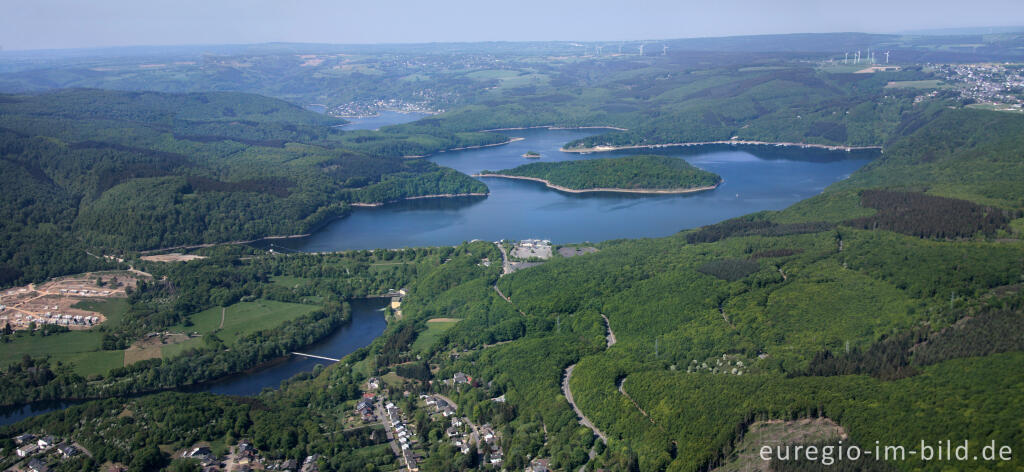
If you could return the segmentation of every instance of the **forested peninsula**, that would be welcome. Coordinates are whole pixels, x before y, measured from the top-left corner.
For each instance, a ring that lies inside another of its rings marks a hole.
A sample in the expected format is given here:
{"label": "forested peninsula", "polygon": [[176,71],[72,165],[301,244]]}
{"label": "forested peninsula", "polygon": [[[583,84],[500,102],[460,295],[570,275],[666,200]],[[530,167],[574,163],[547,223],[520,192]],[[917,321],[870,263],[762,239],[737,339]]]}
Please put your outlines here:
{"label": "forested peninsula", "polygon": [[637,155],[619,158],[608,158],[555,162],[538,162],[498,171],[482,170],[477,176],[481,177],[529,180],[541,182],[553,189],[571,193],[598,192],[650,193],[659,194],[689,193],[714,189],[722,182],[721,177],[714,173],[702,170],[681,159],[655,155]]}

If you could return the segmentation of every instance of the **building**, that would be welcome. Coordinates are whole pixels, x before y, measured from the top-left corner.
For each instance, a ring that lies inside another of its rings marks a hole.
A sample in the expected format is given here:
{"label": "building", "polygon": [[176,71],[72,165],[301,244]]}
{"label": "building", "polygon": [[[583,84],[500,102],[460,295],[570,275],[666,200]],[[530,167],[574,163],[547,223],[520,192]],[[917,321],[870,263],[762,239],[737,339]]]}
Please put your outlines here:
{"label": "building", "polygon": [[40,448],[48,448],[56,444],[58,440],[54,437],[49,435],[42,438],[38,439],[37,443]]}
{"label": "building", "polygon": [[210,448],[205,446],[199,446],[194,448],[186,454],[187,457],[194,458],[201,458],[206,457],[212,455],[212,452]]}
{"label": "building", "polygon": [[453,375],[453,380],[455,384],[469,384],[471,381],[471,377],[467,376],[464,372],[458,372]]}
{"label": "building", "polygon": [[63,444],[58,446],[58,450],[65,459],[70,458],[78,454],[79,450],[75,446],[67,444]]}
{"label": "building", "polygon": [[26,433],[16,437],[15,440],[16,444],[21,445],[31,442],[35,442],[36,436],[32,434]]}
{"label": "building", "polygon": [[27,457],[35,453],[39,450],[39,445],[31,443],[18,448],[16,451],[17,456],[22,458]]}
{"label": "building", "polygon": [[549,467],[550,461],[547,459],[535,459],[532,460],[528,469],[528,472],[549,472]]}
{"label": "building", "polygon": [[48,466],[43,462],[37,458],[34,458],[29,461],[28,465],[28,469],[33,472],[48,472],[49,470]]}

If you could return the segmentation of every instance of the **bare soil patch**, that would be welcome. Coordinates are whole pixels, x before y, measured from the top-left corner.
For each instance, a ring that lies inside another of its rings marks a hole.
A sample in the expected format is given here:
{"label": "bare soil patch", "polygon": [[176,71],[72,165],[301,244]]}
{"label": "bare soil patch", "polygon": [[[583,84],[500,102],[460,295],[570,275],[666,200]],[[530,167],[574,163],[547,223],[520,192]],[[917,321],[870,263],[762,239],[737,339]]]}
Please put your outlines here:
{"label": "bare soil patch", "polygon": [[737,446],[732,456],[721,466],[714,470],[719,472],[732,471],[748,472],[757,471],[768,471],[770,463],[762,460],[759,454],[761,447],[768,446],[774,448],[781,445],[805,444],[817,442],[838,440],[847,438],[847,433],[843,428],[829,418],[806,418],[801,420],[785,421],[777,420],[757,422],[751,424],[743,438]]}
{"label": "bare soil patch", "polygon": [[192,254],[172,253],[166,254],[141,256],[141,260],[156,262],[185,262],[200,259],[204,259],[207,257]]}
{"label": "bare soil patch", "polygon": [[100,313],[75,307],[80,301],[89,300],[127,297],[127,289],[133,289],[137,286],[139,275],[125,271],[111,271],[87,273],[53,279],[42,284],[30,284],[26,286],[10,288],[0,293],[0,304],[3,308],[0,312],[0,324],[9,323],[13,329],[27,329],[32,322],[38,327],[45,324],[52,324],[66,327],[73,330],[87,329],[106,321],[106,317]]}

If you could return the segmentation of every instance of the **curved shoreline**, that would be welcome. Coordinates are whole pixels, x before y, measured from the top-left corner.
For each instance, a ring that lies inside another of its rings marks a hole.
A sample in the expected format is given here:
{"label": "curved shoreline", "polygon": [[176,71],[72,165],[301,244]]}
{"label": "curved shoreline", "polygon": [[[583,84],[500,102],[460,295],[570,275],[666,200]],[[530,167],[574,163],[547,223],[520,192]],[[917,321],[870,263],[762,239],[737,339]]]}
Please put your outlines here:
{"label": "curved shoreline", "polygon": [[477,132],[511,131],[516,130],[542,129],[561,130],[574,130],[597,129],[607,129],[619,131],[627,131],[629,129],[611,126],[590,126],[568,127],[553,125],[538,125],[540,126],[518,127],[500,128],[477,130]]}
{"label": "curved shoreline", "polygon": [[548,180],[532,177],[519,176],[502,174],[476,174],[472,177],[487,178],[501,178],[519,180],[526,180],[538,182],[545,184],[549,188],[568,193],[622,193],[645,194],[681,194],[701,192],[715,189],[723,182],[721,181],[711,186],[668,189],[636,189],[614,188],[601,188],[573,189],[553,184]]}
{"label": "curved shoreline", "polygon": [[512,137],[506,141],[498,143],[470,146],[439,150],[434,153],[422,155],[409,155],[401,156],[402,159],[416,159],[429,157],[433,155],[447,152],[467,150],[506,145],[515,142],[524,140],[526,138],[518,137]]}
{"label": "curved shoreline", "polygon": [[719,140],[714,141],[655,144],[619,146],[607,146],[603,145],[584,148],[569,148],[563,147],[559,150],[563,152],[585,153],[596,152],[607,152],[621,150],[651,148],[678,147],[696,146],[722,144],[733,145],[745,145],[787,147],[814,148],[835,151],[844,151],[849,152],[859,150],[881,150],[883,146],[859,146],[829,145],[809,143],[755,141],[751,140]]}
{"label": "curved shoreline", "polygon": [[348,204],[353,207],[379,207],[386,204],[395,203],[402,201],[423,199],[442,198],[474,197],[481,196],[487,196],[490,194],[486,192],[484,193],[470,193],[448,194],[440,194],[406,197],[398,199],[381,202],[362,203],[362,202],[352,203]]}

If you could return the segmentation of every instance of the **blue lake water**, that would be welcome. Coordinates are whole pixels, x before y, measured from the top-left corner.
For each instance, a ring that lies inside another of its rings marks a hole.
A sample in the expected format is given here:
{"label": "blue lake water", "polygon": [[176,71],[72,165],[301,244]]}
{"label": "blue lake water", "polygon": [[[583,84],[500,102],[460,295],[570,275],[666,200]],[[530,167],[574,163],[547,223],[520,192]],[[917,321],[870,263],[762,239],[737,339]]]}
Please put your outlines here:
{"label": "blue lake water", "polygon": [[342,129],[349,130],[376,130],[383,126],[393,125],[415,121],[419,119],[430,115],[425,113],[382,111],[379,115],[371,117],[361,118],[348,118],[349,124],[342,125]]}
{"label": "blue lake water", "polygon": [[535,161],[521,156],[529,150],[541,152],[543,162],[625,156],[644,152],[681,158],[698,167],[721,175],[725,181],[715,190],[693,194],[675,195],[638,195],[615,193],[569,194],[549,189],[541,183],[490,178],[481,179],[491,189],[488,197],[410,200],[372,208],[356,208],[351,215],[330,224],[308,238],[272,242],[280,250],[318,251],[451,245],[475,239],[486,240],[540,238],[560,243],[661,236],[763,210],[778,210],[817,194],[832,183],[841,180],[877,156],[876,152],[850,152],[813,149],[718,145],[583,154],[560,152],[560,148],[568,141],[595,134],[599,130],[567,130],[531,129],[502,131],[505,135],[525,138],[506,145],[436,154],[429,160],[469,174],[509,168]]}

